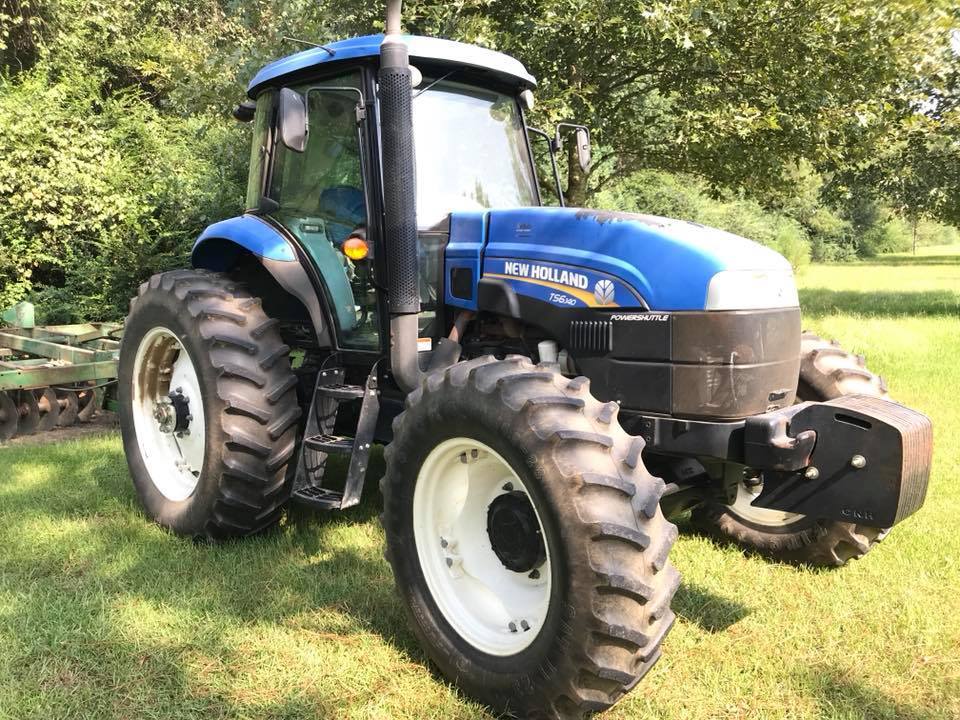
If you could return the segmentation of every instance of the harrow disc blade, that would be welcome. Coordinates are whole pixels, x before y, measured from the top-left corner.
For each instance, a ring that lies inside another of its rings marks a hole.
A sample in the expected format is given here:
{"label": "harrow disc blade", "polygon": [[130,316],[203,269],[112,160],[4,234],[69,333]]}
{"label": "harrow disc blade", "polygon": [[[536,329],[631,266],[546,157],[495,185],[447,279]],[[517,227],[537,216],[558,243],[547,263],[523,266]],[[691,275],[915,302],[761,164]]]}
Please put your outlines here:
{"label": "harrow disc blade", "polygon": [[58,427],[63,427],[73,425],[77,420],[79,408],[79,402],[76,392],[64,390],[55,390],[60,411],[57,423]]}
{"label": "harrow disc blade", "polygon": [[55,427],[59,418],[60,410],[56,395],[53,389],[49,387],[35,390],[33,392],[36,398],[40,416],[37,431],[42,432],[49,431]]}
{"label": "harrow disc blade", "polygon": [[19,424],[17,432],[18,435],[30,435],[37,431],[40,420],[40,413],[37,400],[33,393],[28,390],[12,393],[19,415]]}
{"label": "harrow disc blade", "polygon": [[6,441],[12,438],[16,434],[19,422],[19,414],[13,398],[11,394],[7,392],[0,392],[0,442]]}
{"label": "harrow disc blade", "polygon": [[96,413],[100,409],[103,399],[103,394],[102,390],[94,388],[82,388],[77,391],[79,405],[78,418],[78,422],[88,422]]}

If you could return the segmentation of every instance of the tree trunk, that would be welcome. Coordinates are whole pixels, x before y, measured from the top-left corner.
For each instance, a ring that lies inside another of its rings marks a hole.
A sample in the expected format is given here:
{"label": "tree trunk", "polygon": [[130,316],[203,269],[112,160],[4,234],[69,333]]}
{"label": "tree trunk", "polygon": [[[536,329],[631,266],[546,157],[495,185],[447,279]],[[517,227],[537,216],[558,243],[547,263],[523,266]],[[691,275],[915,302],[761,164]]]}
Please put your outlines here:
{"label": "tree trunk", "polygon": [[576,142],[573,138],[567,138],[565,143],[567,154],[568,180],[565,196],[565,202],[567,206],[576,207],[584,207],[587,201],[589,175],[582,170],[579,164]]}
{"label": "tree trunk", "polygon": [[[565,205],[572,207],[583,207],[587,204],[589,172],[584,172],[579,165],[576,140],[573,136],[563,138],[566,147],[567,163],[567,185],[565,193]],[[579,97],[579,92],[582,86],[580,75],[576,65],[570,65],[568,69],[568,80],[575,97]],[[581,117],[572,117],[570,122],[582,122]],[[574,103],[573,109],[575,114],[581,103]]]}
{"label": "tree trunk", "polygon": [[913,254],[916,255],[917,249],[917,241],[918,219],[914,216],[912,223],[913,249]]}

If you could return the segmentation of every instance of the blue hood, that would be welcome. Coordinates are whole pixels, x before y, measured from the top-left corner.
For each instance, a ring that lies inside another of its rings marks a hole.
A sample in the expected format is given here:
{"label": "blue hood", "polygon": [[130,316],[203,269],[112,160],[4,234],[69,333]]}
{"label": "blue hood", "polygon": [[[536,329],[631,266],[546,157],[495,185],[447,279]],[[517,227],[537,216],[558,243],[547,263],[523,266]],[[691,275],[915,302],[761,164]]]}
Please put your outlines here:
{"label": "blue hood", "polygon": [[[506,280],[520,293],[557,303],[557,293],[567,294],[570,305],[646,308],[667,311],[690,311],[705,310],[709,283],[717,273],[728,270],[791,272],[790,264],[775,251],[736,235],[688,222],[651,216],[592,210],[535,207],[531,208],[452,213],[450,243],[447,250],[448,267],[473,267],[475,276]],[[452,296],[447,292],[447,303],[464,307],[476,306]]]}

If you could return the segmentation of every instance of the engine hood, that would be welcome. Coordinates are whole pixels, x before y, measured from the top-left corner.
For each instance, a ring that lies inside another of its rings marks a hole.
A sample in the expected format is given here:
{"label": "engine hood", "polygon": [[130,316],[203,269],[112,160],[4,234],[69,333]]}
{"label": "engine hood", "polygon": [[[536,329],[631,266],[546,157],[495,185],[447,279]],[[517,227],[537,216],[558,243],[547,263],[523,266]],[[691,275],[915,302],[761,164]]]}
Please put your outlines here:
{"label": "engine hood", "polygon": [[[516,292],[548,301],[580,306],[643,307],[652,310],[675,311],[797,306],[796,293],[790,264],[780,254],[746,238],[690,222],[645,215],[582,209],[538,207],[452,214],[448,260],[456,266],[478,257],[478,276],[508,282]],[[448,301],[464,306],[448,294]]]}

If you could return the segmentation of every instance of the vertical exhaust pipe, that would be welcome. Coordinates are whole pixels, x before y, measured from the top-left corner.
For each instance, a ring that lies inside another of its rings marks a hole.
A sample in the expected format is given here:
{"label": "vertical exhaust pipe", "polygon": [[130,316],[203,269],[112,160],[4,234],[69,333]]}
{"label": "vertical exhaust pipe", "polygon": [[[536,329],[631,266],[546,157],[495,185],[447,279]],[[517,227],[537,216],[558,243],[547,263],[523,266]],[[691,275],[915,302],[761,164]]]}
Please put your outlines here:
{"label": "vertical exhaust pipe", "polygon": [[380,101],[386,251],[391,341],[391,369],[397,385],[407,393],[419,384],[421,376],[418,355],[418,315],[420,311],[419,276],[419,255],[416,213],[415,161],[413,144],[411,72],[407,47],[401,36],[401,14],[402,0],[388,0],[385,36],[380,48],[380,67],[378,76]]}

